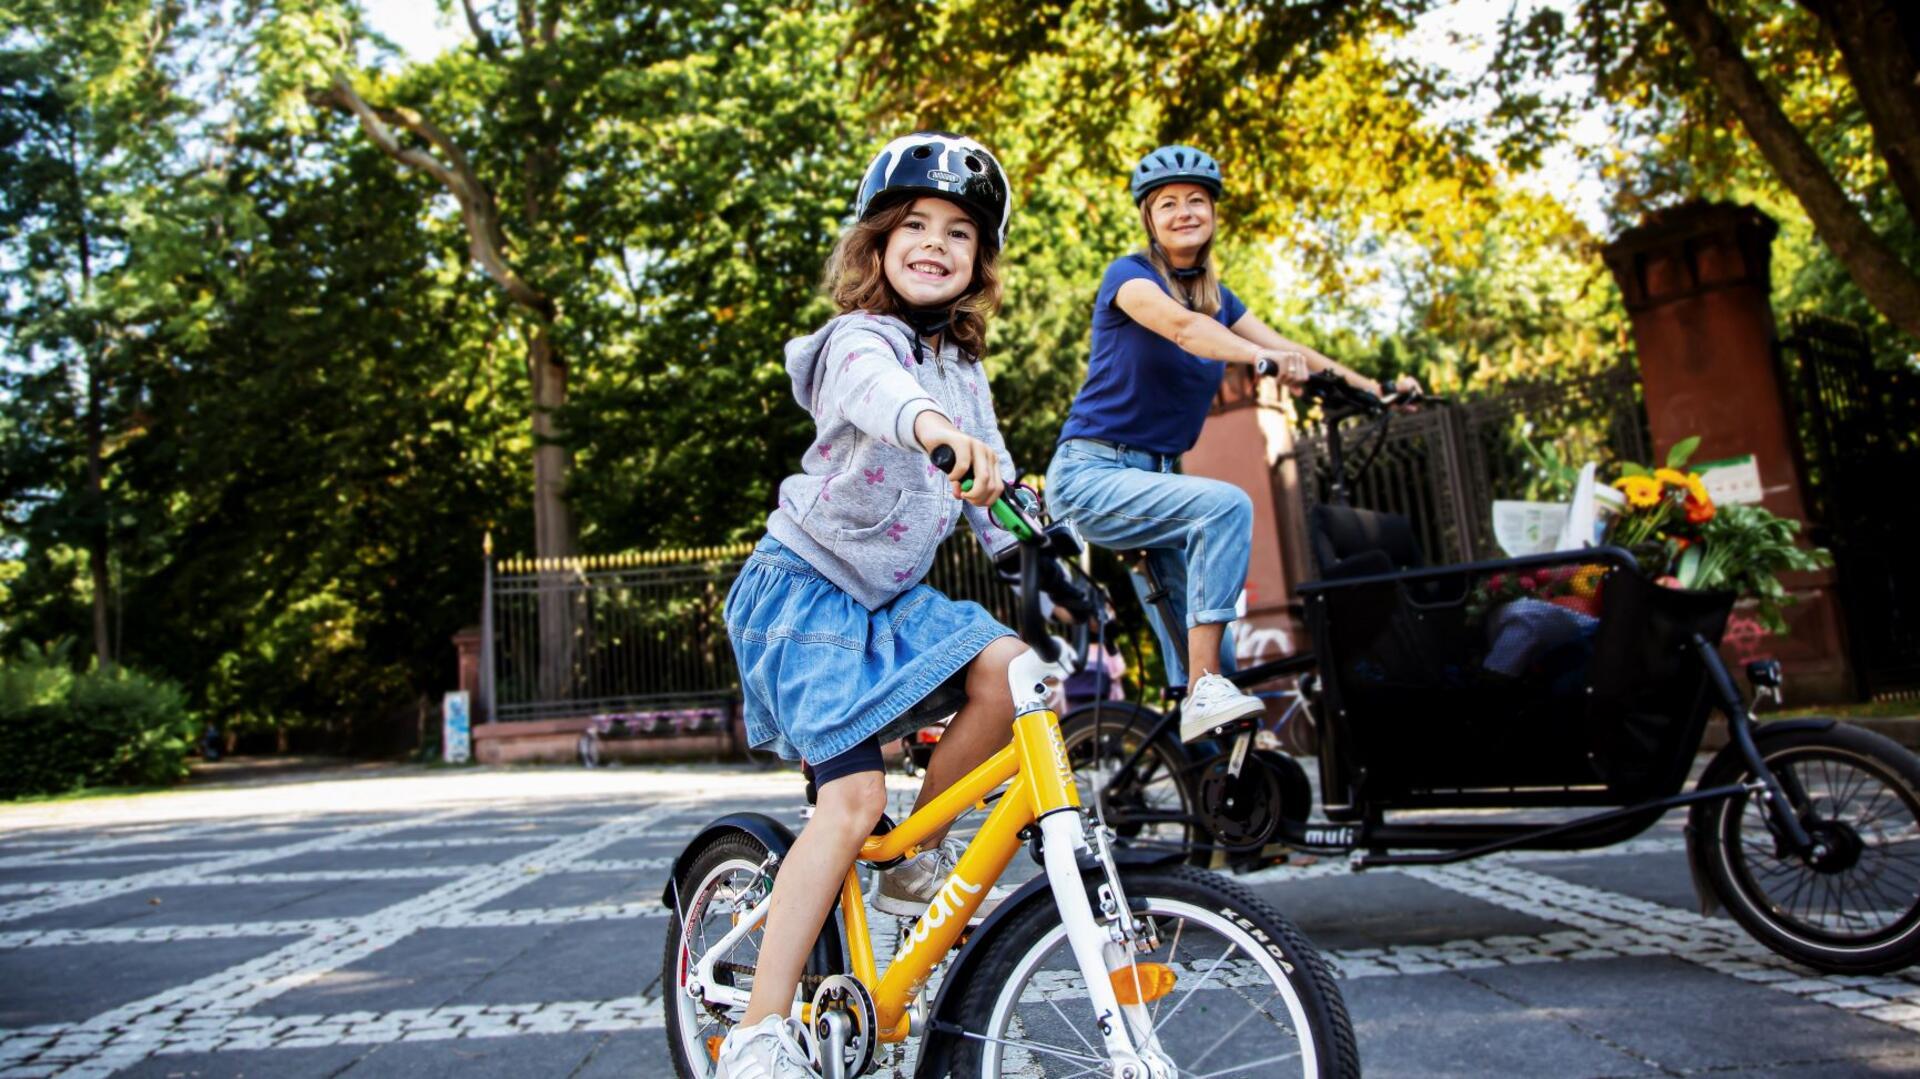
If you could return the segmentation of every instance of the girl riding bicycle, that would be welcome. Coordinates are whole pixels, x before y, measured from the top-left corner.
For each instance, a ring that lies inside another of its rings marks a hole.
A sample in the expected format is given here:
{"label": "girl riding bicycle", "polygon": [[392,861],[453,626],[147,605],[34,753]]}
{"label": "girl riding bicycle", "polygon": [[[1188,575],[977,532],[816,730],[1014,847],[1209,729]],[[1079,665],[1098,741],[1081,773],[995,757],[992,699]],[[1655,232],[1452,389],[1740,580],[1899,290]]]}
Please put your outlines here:
{"label": "girl riding bicycle", "polygon": [[[811,763],[817,806],[776,878],[748,1011],[719,1049],[721,1079],[814,1074],[788,1015],[807,955],[859,850],[886,808],[881,744],[958,709],[928,766],[919,806],[1008,744],[1014,712],[1006,668],[1026,647],[977,603],[955,601],[921,582],[942,540],[963,514],[992,555],[1015,546],[984,510],[1016,476],[997,426],[982,358],[987,317],[1001,300],[995,263],[1006,233],[1010,198],[1005,173],[989,151],[970,138],[919,132],[890,142],[868,166],[850,225],[829,261],[825,281],[839,314],[814,333],[787,343],[786,360],[795,396],[818,426],[800,471],[784,480],[764,537],[729,593],[724,613],[740,672],[751,743]],[[875,907],[897,914],[920,914],[951,872],[958,851],[949,841],[882,874]],[[926,456],[941,445],[953,449],[956,466],[944,479]],[[977,480],[964,495],[956,481],[970,471]]]}
{"label": "girl riding bicycle", "polygon": [[[1146,234],[1146,248],[1110,263],[1095,299],[1089,372],[1065,423],[1046,480],[1051,511],[1072,521],[1088,541],[1111,548],[1144,549],[1186,625],[1187,653],[1201,670],[1182,702],[1182,737],[1191,741],[1224,724],[1262,714],[1263,704],[1211,669],[1217,655],[1246,577],[1252,541],[1252,505],[1245,492],[1227,483],[1173,472],[1178,458],[1196,442],[1229,363],[1275,362],[1283,381],[1294,386],[1325,369],[1371,391],[1380,385],[1267,327],[1221,280],[1212,256],[1222,172],[1212,157],[1192,147],[1171,144],[1149,153],[1131,173],[1131,188]],[[1171,634],[1143,595],[1165,657],[1170,687],[1188,684]]]}

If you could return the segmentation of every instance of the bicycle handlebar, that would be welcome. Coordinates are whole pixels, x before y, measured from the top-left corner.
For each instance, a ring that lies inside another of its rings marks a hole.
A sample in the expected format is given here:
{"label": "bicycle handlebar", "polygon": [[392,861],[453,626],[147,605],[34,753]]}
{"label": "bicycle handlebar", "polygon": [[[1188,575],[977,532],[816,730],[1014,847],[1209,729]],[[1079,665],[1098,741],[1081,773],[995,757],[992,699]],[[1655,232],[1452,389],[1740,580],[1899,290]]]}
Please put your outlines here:
{"label": "bicycle handlebar", "polygon": [[[1331,410],[1351,414],[1378,415],[1398,406],[1415,404],[1437,400],[1419,391],[1389,393],[1383,397],[1353,385],[1333,372],[1324,370],[1314,373],[1302,386],[1303,395],[1321,402]],[[1254,364],[1257,377],[1275,377],[1280,367],[1272,360],[1263,358]]]}
{"label": "bicycle handlebar", "polygon": [[[1043,661],[1054,662],[1059,658],[1058,644],[1048,631],[1039,607],[1039,558],[1051,556],[1044,550],[1047,540],[1043,529],[1027,513],[1004,498],[998,498],[990,505],[989,511],[1000,526],[1016,537],[1020,544],[1019,629],[1021,638]],[[935,448],[929,456],[933,466],[949,477],[958,460],[952,448],[943,445]],[[973,478],[970,470],[958,480],[963,491],[971,490]]]}

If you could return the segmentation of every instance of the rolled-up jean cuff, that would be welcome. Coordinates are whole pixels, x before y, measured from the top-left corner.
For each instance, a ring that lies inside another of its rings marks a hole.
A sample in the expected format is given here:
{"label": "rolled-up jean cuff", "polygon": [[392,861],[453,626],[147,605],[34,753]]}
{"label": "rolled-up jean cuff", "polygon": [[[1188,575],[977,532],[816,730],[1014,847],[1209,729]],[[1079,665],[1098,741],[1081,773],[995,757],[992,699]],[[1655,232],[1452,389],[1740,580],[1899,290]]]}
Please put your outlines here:
{"label": "rolled-up jean cuff", "polygon": [[1190,614],[1187,621],[1189,629],[1202,625],[1213,624],[1222,624],[1234,621],[1239,615],[1234,607],[1208,610]]}

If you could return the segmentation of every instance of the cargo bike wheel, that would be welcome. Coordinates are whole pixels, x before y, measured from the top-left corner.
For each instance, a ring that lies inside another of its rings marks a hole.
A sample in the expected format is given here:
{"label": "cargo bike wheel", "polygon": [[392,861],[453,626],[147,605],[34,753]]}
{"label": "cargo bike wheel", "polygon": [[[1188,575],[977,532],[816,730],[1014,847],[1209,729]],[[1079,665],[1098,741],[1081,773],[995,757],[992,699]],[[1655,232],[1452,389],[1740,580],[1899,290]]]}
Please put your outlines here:
{"label": "cargo bike wheel", "polygon": [[[1722,904],[1744,928],[1777,954],[1829,973],[1866,974],[1899,970],[1920,960],[1920,759],[1887,738],[1856,728],[1838,725],[1822,729],[1800,729],[1769,737],[1763,726],[1756,733],[1761,756],[1787,793],[1817,849],[1810,858],[1794,853],[1776,833],[1762,800],[1752,792],[1693,807],[1689,824],[1693,858]],[[1702,787],[1752,780],[1749,768],[1734,754],[1722,754],[1701,780]]]}

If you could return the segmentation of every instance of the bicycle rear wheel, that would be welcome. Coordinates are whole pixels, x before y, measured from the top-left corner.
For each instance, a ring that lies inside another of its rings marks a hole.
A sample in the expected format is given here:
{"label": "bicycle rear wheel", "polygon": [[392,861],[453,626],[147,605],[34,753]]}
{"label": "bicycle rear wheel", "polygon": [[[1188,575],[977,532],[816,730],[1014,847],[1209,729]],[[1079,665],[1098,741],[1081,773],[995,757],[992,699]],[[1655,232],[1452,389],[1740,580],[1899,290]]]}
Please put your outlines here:
{"label": "bicycle rear wheel", "polygon": [[[743,833],[718,839],[695,859],[679,890],[681,909],[670,916],[662,978],[667,1034],[677,1074],[683,1079],[707,1079],[714,1074],[718,1044],[741,1016],[735,1011],[706,1004],[689,995],[686,988],[694,963],[727,934],[740,916],[767,898],[772,882],[761,870],[769,854],[765,845]],[[715,979],[727,987],[750,992],[763,934],[758,929],[741,939],[728,954],[716,957]]]}
{"label": "bicycle rear wheel", "polygon": [[[1210,873],[1186,867],[1123,872],[1123,884],[1137,913],[1153,918],[1160,942],[1154,953],[1126,955],[1117,944],[1109,948],[1116,992],[1141,1003],[1127,1009],[1137,1045],[1150,1033],[1176,1074],[1202,1079],[1359,1076],[1358,1054],[1348,1013],[1328,966],[1290,923],[1255,895]],[[955,1050],[956,1077],[1105,1075],[1111,1070],[1082,977],[1053,903],[1038,903],[1015,915],[964,989],[960,1019],[965,1032]],[[1149,988],[1169,975],[1171,990]]]}

